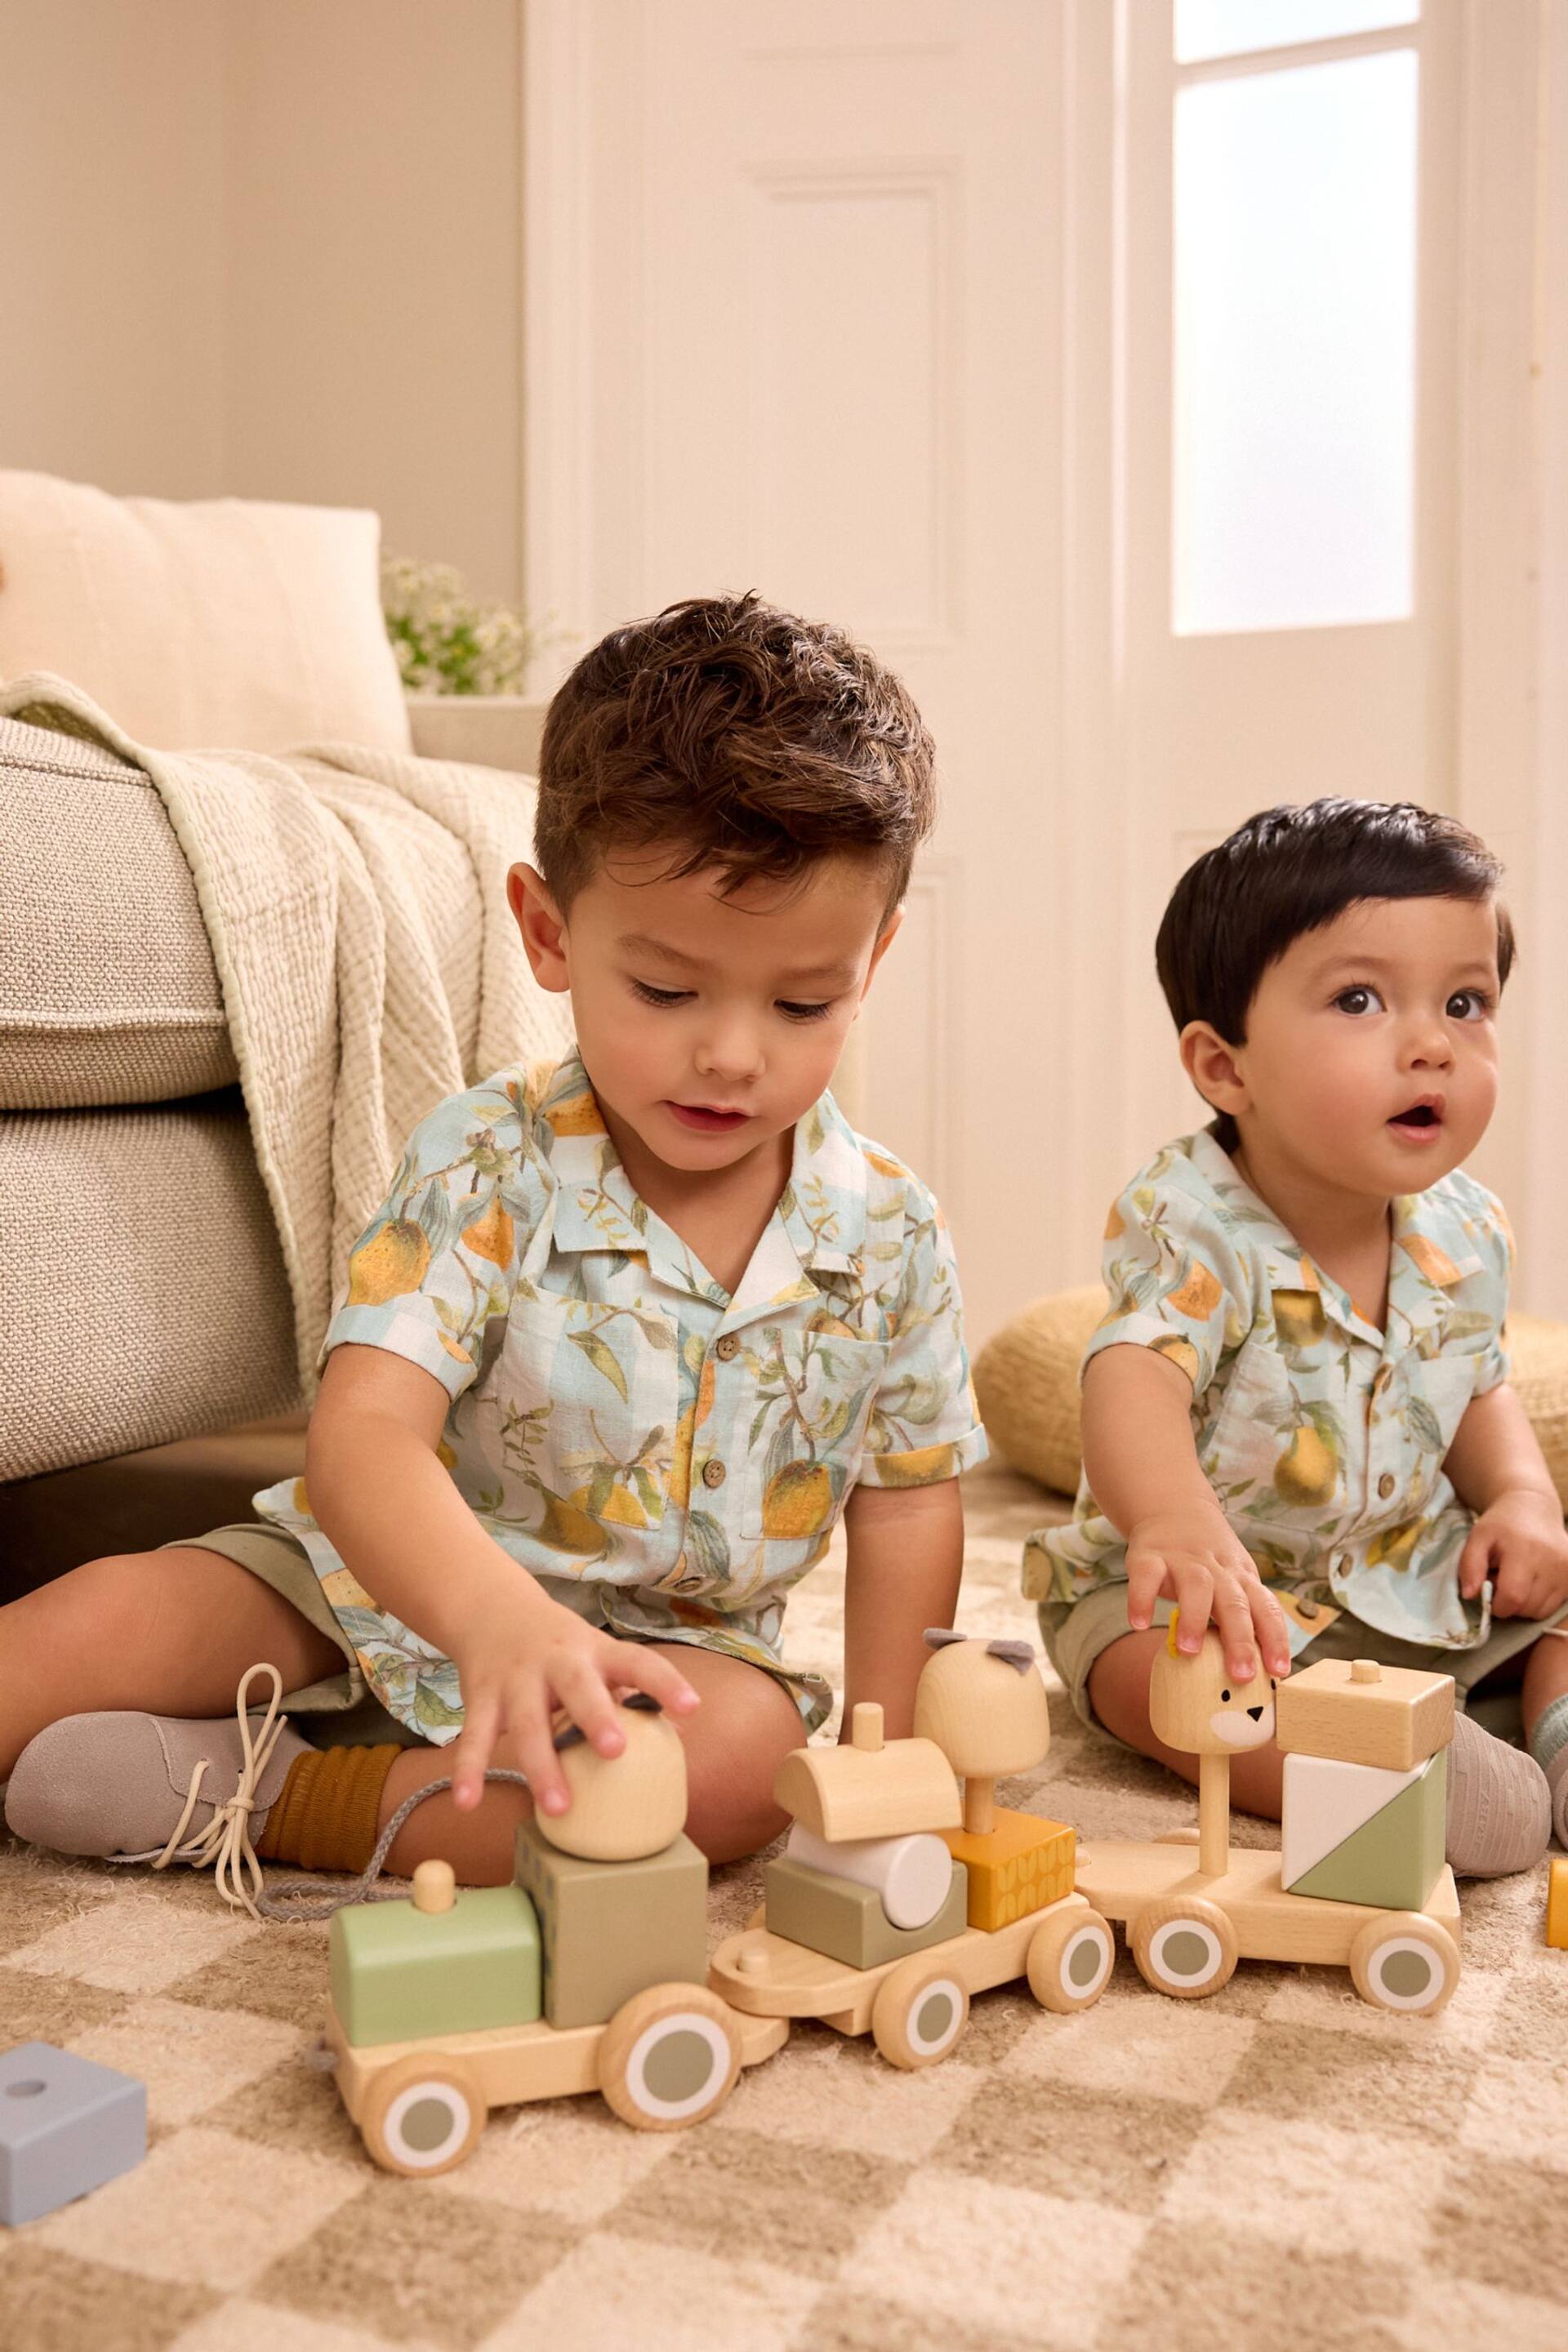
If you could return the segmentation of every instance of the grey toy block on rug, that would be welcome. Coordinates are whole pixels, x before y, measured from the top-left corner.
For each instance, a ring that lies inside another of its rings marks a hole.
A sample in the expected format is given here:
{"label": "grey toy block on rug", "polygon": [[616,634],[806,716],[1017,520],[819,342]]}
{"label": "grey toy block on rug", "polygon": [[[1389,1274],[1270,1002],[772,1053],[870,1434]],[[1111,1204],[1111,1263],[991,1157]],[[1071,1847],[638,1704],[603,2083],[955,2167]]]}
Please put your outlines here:
{"label": "grey toy block on rug", "polygon": [[0,2222],[12,2226],[35,2220],[140,2164],[146,2153],[146,2091],[140,2081],[37,2040],[0,2053]]}

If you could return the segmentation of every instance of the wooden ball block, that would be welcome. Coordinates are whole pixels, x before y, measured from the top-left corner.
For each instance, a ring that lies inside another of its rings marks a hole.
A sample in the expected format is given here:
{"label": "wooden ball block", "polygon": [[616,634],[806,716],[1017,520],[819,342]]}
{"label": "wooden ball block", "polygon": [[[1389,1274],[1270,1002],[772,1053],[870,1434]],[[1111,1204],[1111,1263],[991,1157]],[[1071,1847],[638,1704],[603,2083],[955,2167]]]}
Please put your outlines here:
{"label": "wooden ball block", "polygon": [[967,1875],[963,1864],[952,1863],[949,1893],[938,1913],[921,1928],[897,1928],[888,1918],[879,1890],[784,1856],[768,1864],[765,1874],[765,1924],[770,1932],[856,1969],[870,1969],[962,1934],[967,1914]]}
{"label": "wooden ball block", "polygon": [[1277,1743],[1281,1751],[1311,1755],[1395,1771],[1409,1771],[1448,1744],[1453,1732],[1455,1685],[1451,1676],[1427,1670],[1373,1665],[1364,1661],[1325,1659],[1281,1682],[1277,1696]]}
{"label": "wooden ball block", "polygon": [[530,1821],[519,1825],[515,1851],[515,1879],[536,1906],[542,1943],[542,2000],[546,2021],[559,2029],[605,2022],[632,1995],[650,1986],[668,1982],[705,1983],[707,1976],[707,1863],[683,1832],[658,1854],[622,1861],[600,1861],[563,1853]]}
{"label": "wooden ball block", "polygon": [[1295,1752],[1285,1756],[1283,1774],[1281,1882],[1287,1893],[1391,1909],[1424,1910],[1444,1869],[1446,1821],[1446,1760],[1442,1751],[1404,1773]]}
{"label": "wooden ball block", "polygon": [[1551,1861],[1546,1925],[1546,1943],[1552,1948],[1568,1950],[1568,1857],[1555,1857]]}
{"label": "wooden ball block", "polygon": [[517,1886],[458,1890],[446,1907],[428,1909],[412,1901],[362,1905],[340,1910],[332,1916],[328,1941],[332,2005],[349,2045],[358,2047],[530,2023],[541,2016],[541,1937],[533,1904]]}
{"label": "wooden ball block", "polygon": [[1076,1862],[1076,1833],[1072,1828],[1045,1818],[998,1808],[993,1828],[983,1835],[959,1830],[945,1832],[946,1842],[954,1857],[965,1864],[968,1874],[968,1925],[991,1932],[1060,1899],[1073,1890]]}

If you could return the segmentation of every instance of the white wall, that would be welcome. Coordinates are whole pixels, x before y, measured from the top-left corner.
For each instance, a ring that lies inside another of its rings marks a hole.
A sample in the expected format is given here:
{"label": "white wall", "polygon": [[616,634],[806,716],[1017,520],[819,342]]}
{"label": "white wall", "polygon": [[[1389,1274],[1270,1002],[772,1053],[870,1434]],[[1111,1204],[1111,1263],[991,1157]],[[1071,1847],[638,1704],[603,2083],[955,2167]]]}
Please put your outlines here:
{"label": "white wall", "polygon": [[0,0],[0,466],[36,468],[97,482],[112,490],[189,497],[222,485],[223,222],[219,64],[224,22],[205,0]]}
{"label": "white wall", "polygon": [[1537,664],[1537,788],[1532,847],[1533,906],[1522,952],[1535,968],[1533,1066],[1542,1076],[1530,1108],[1531,1164],[1530,1230],[1538,1269],[1524,1268],[1523,1294],[1533,1309],[1568,1319],[1568,1247],[1563,1241],[1563,1187],[1568,1160],[1568,1088],[1564,1069],[1564,1015],[1568,1009],[1568,929],[1563,902],[1568,890],[1568,0],[1546,0],[1546,82],[1540,176],[1541,240],[1538,271],[1537,450],[1539,501]]}
{"label": "white wall", "polygon": [[484,593],[515,595],[521,577],[521,10],[514,0],[0,0],[0,465],[40,467],[121,490],[184,497],[230,493],[375,506],[393,548],[458,563]]}
{"label": "white wall", "polygon": [[512,0],[226,0],[225,77],[229,230],[226,244],[226,487],[238,494],[372,505],[383,514],[386,543],[402,552],[455,562],[484,593],[512,596],[520,586],[521,331],[521,11]]}

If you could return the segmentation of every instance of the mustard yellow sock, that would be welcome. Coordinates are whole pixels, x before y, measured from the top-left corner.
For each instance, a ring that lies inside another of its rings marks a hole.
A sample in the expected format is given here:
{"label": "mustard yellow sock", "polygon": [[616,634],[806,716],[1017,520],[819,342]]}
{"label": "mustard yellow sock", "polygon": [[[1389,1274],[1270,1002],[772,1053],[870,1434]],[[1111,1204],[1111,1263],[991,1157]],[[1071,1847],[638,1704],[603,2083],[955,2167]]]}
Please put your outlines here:
{"label": "mustard yellow sock", "polygon": [[360,1873],[367,1866],[377,1841],[380,1798],[394,1761],[402,1751],[395,1743],[383,1746],[345,1746],[305,1753],[295,1759],[255,1844],[258,1857],[315,1871]]}

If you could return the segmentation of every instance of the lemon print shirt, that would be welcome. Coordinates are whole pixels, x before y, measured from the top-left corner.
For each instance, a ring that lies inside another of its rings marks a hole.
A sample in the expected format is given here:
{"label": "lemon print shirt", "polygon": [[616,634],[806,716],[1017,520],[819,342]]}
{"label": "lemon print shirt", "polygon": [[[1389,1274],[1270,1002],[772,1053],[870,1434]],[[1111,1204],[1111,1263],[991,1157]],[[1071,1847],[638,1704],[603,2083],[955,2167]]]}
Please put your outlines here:
{"label": "lemon print shirt", "polygon": [[[1200,1464],[1234,1529],[1285,1605],[1297,1651],[1342,1611],[1405,1641],[1462,1650],[1480,1643],[1489,1628],[1490,1587],[1472,1604],[1459,1599],[1457,1563],[1473,1516],[1458,1505],[1442,1465],[1468,1404],[1507,1377],[1501,1338],[1512,1254],[1507,1221],[1495,1197],[1460,1171],[1394,1204],[1386,1332],[1376,1330],[1332,1278],[1313,1265],[1206,1131],[1164,1148],[1118,1199],[1109,1221],[1103,1265],[1110,1305],[1085,1356],[1129,1341],[1154,1349],[1180,1366],[1193,1382],[1192,1423]],[[1053,1625],[1088,1591],[1125,1576],[1125,1545],[1082,1481],[1071,1525],[1039,1531],[1026,1548],[1025,1587]]]}
{"label": "lemon print shirt", "polygon": [[[344,1342],[378,1346],[424,1367],[450,1394],[440,1459],[486,1531],[558,1600],[616,1633],[695,1643],[775,1669],[785,1594],[822,1556],[853,1486],[910,1486],[944,1481],[985,1454],[971,1390],[952,1249],[935,1202],[907,1169],[852,1131],[827,1095],[796,1125],[791,1178],[732,1297],[634,1192],[608,1137],[580,1058],[504,1073],[441,1104],[416,1130],[383,1207],[356,1245],[321,1354]],[[302,1482],[284,1482],[255,1497],[261,1516],[299,1537],[375,1692],[398,1718],[437,1742],[454,1737],[463,1719],[456,1666],[364,1592],[312,1518]],[[832,1695],[818,1677],[797,1676],[812,1727],[827,1714]]]}

